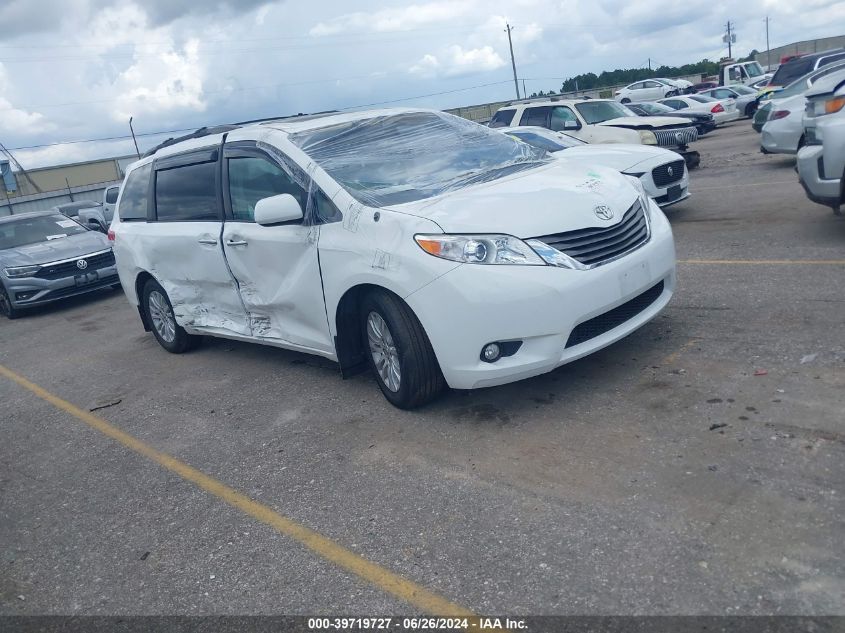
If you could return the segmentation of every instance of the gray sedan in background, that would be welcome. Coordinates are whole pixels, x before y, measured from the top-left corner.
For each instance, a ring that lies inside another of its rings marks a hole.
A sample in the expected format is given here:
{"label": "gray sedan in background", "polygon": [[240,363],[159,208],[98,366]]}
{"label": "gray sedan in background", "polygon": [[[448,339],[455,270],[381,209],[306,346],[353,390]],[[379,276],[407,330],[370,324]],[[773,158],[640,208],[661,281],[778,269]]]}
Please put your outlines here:
{"label": "gray sedan in background", "polygon": [[0,313],[10,319],[19,316],[22,309],[107,287],[119,287],[119,280],[115,267],[115,260],[109,240],[101,233],[88,229],[55,210],[0,217]]}

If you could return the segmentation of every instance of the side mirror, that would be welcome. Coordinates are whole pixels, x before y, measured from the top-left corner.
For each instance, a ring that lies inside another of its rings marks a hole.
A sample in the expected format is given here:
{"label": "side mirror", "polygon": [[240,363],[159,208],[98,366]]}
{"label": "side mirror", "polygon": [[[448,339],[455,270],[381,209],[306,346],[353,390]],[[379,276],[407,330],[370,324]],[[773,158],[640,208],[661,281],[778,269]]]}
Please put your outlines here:
{"label": "side mirror", "polygon": [[282,223],[303,219],[303,211],[298,201],[291,194],[281,194],[259,200],[256,204],[254,212],[254,218],[256,223],[263,226],[270,226]]}
{"label": "side mirror", "polygon": [[580,129],[580,125],[577,121],[571,120],[566,120],[564,123],[564,130],[575,130]]}

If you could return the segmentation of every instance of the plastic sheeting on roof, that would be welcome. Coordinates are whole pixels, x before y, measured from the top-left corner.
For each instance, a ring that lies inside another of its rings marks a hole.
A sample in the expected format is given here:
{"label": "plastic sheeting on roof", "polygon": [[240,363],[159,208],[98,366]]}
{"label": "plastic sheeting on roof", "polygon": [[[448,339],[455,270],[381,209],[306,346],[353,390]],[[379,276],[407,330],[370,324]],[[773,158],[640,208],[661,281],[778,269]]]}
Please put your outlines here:
{"label": "plastic sheeting on roof", "polygon": [[490,181],[554,160],[544,150],[538,149],[483,126],[446,113],[422,111],[398,113],[327,126],[290,135],[289,139],[307,154],[358,201],[369,206],[378,207],[421,200],[476,184]]}
{"label": "plastic sheeting on roof", "polygon": [[17,183],[14,174],[12,173],[9,161],[0,161],[0,180],[2,180],[5,191],[12,192],[17,190]]}

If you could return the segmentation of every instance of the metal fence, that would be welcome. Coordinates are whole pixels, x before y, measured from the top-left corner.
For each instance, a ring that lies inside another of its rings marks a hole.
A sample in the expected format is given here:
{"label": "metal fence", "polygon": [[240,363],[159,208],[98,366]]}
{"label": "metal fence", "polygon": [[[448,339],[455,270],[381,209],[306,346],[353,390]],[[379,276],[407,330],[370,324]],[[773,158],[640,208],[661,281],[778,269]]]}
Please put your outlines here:
{"label": "metal fence", "polygon": [[85,201],[89,200],[103,202],[104,191],[109,187],[121,184],[120,180],[101,183],[98,183],[66,189],[10,198],[2,197],[4,192],[0,191],[0,216],[4,216],[35,211],[47,210],[56,205],[73,201]]}

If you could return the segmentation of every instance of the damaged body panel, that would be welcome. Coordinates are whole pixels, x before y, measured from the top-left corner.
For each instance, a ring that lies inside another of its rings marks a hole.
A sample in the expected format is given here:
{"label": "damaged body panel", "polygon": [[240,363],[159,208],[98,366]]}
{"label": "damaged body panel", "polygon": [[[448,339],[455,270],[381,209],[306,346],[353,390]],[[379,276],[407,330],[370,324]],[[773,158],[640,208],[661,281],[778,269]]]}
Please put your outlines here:
{"label": "damaged body panel", "polygon": [[[129,169],[110,233],[127,297],[165,348],[176,353],[190,349],[192,335],[209,334],[308,352],[337,361],[344,377],[369,364],[385,397],[398,407],[411,408],[433,399],[444,385],[467,388],[503,383],[544,372],[607,345],[651,320],[668,302],[674,288],[674,248],[668,222],[637,181],[609,169],[556,160],[547,152],[457,117],[434,111],[400,109],[275,120],[241,127],[220,128],[162,145]],[[579,333],[577,346],[564,345],[582,322],[624,306],[626,317],[605,331]],[[575,233],[580,246],[569,249]]]}

